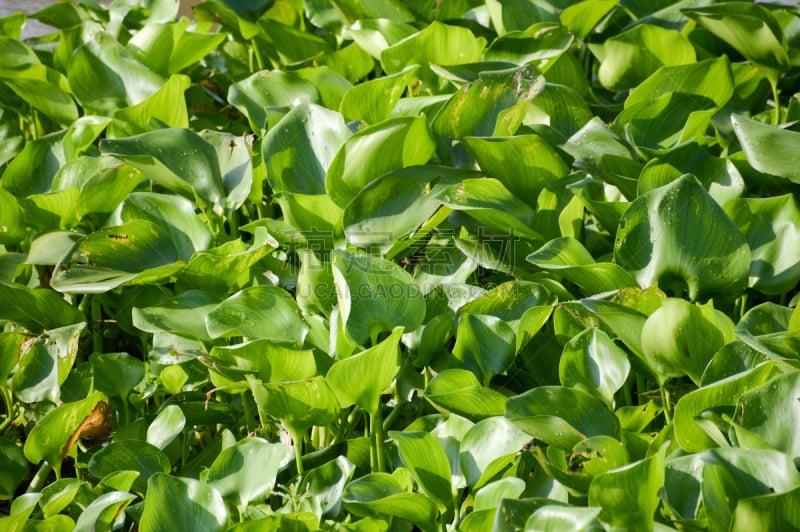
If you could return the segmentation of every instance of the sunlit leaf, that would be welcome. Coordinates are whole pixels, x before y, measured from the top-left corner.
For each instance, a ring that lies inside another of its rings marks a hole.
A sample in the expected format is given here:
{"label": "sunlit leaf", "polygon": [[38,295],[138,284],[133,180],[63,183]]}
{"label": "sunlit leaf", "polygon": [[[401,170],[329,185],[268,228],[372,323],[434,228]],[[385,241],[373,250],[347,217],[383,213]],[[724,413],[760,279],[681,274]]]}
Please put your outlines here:
{"label": "sunlit leaf", "polygon": [[381,333],[390,331],[400,325],[407,331],[412,331],[420,325],[425,315],[425,305],[420,289],[412,277],[399,266],[387,260],[360,254],[353,254],[335,249],[331,254],[331,261],[339,306],[347,333],[358,344],[365,345],[368,339],[374,342]]}
{"label": "sunlit leaf", "polygon": [[434,155],[435,145],[423,116],[413,119],[401,117],[390,119],[360,131],[348,139],[337,153],[330,165],[325,180],[326,191],[338,205],[344,208],[364,187],[376,179],[390,172],[406,167],[425,164]]}
{"label": "sunlit leaf", "polygon": [[218,490],[222,496],[233,498],[240,506],[245,506],[250,502],[269,493],[273,488],[281,460],[286,452],[286,447],[279,443],[271,443],[259,438],[245,438],[224,450],[218,455],[204,476],[205,483]]}
{"label": "sunlit leaf", "polygon": [[380,394],[391,384],[400,368],[399,348],[398,343],[402,334],[402,329],[398,328],[385,340],[369,349],[336,362],[331,367],[326,375],[326,379],[342,407],[346,407],[352,404],[356,404],[370,414],[374,414],[380,406]]}
{"label": "sunlit leaf", "polygon": [[578,442],[590,436],[602,435],[615,436],[619,433],[619,421],[613,413],[599,400],[585,392],[575,389],[556,386],[543,386],[509,398],[506,403],[505,417],[535,438],[559,448],[570,449]]}
{"label": "sunlit leaf", "polygon": [[[723,296],[738,293],[746,282],[750,266],[750,251],[744,236],[693,176],[683,176],[672,183],[642,195],[633,202],[621,219],[615,243],[615,261],[636,276],[640,286],[647,287],[657,282],[663,288],[676,294],[687,292],[690,299],[699,299],[718,294]],[[695,227],[708,227],[708,231],[696,232]]]}
{"label": "sunlit leaf", "polygon": [[253,339],[265,339],[292,345],[301,345],[308,329],[294,299],[282,288],[264,285],[247,288],[227,298],[209,313],[206,319],[209,334],[213,337],[238,334]]}
{"label": "sunlit leaf", "polygon": [[675,31],[648,24],[639,24],[623,33],[613,36],[601,45],[597,44],[590,45],[590,49],[602,62],[597,76],[604,87],[619,91],[629,89],[639,84],[661,67],[682,65],[695,62],[695,50],[684,36]]}
{"label": "sunlit leaf", "polygon": [[138,475],[132,486],[132,490],[141,494],[146,493],[149,479],[154,473],[169,473],[171,466],[168,456],[156,447],[145,442],[134,440],[123,440],[113,442],[93,455],[88,465],[89,472],[94,475],[101,478],[117,471],[136,471]]}
{"label": "sunlit leaf", "polygon": [[184,477],[177,477],[162,473],[156,473],[148,480],[148,488],[141,520],[141,526],[146,529],[155,529],[160,527],[214,531],[223,530],[228,518],[228,513],[221,495],[217,490],[200,481]]}

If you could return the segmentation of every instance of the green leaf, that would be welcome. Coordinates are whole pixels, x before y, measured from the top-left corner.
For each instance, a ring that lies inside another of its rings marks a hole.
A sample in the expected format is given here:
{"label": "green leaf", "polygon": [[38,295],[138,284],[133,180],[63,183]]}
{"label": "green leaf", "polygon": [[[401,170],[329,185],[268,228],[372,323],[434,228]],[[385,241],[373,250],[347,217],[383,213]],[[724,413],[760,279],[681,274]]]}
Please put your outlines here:
{"label": "green leaf", "polygon": [[[80,157],[63,168],[75,168],[77,174],[84,172],[85,182],[81,183],[75,214],[79,219],[95,213],[111,212],[130,195],[143,178],[142,174],[136,169],[126,164],[119,165],[113,158],[100,158],[115,162],[112,166],[93,171],[92,167],[94,160],[87,157]],[[59,179],[63,177],[66,172],[62,171],[59,175]]]}
{"label": "green leaf", "polygon": [[139,474],[132,484],[132,491],[143,495],[147,491],[149,478],[156,473],[168,473],[171,469],[171,463],[165,453],[156,447],[146,442],[135,440],[124,440],[113,442],[93,454],[88,464],[89,472],[100,479],[118,471],[134,471]]}
{"label": "green leaf", "polygon": [[624,32],[610,38],[602,44],[592,44],[588,46],[601,62],[598,72],[599,81],[605,87],[615,91],[623,91],[637,86],[661,67],[682,65],[696,62],[695,51],[687,38],[675,31],[648,24],[639,24]]}
{"label": "green leaf", "polygon": [[[269,340],[257,340],[233,346],[215,346],[211,351],[209,356],[212,362],[212,370],[217,371],[227,379],[231,381],[244,381],[244,373],[251,373],[262,382],[277,382],[309,379],[316,375],[317,367],[312,350],[297,350],[276,344]],[[243,383],[244,390],[249,387]]]}
{"label": "green leaf", "polygon": [[480,421],[467,431],[462,440],[459,451],[459,466],[468,486],[475,488],[483,478],[491,478],[510,463],[520,449],[531,440],[530,435],[518,428],[516,424],[501,416],[493,416]]}
{"label": "green leaf", "polygon": [[593,115],[583,98],[573,87],[549,82],[544,85],[543,90],[532,100],[530,108],[523,124],[530,126],[538,124],[547,125],[564,137],[570,137],[582,128],[592,119]]}
{"label": "green leaf", "polygon": [[484,385],[488,387],[493,377],[508,370],[514,361],[516,350],[516,339],[513,329],[503,320],[494,316],[468,313],[461,315],[456,333],[456,342],[452,352],[453,356],[449,366],[471,370]]}
{"label": "green leaf", "polygon": [[78,401],[64,404],[51,411],[36,423],[26,440],[23,451],[29,461],[35,464],[45,460],[58,471],[62,460],[80,436],[85,422],[90,421],[94,414],[108,408],[108,404],[105,400],[105,396],[99,392],[95,392]]}
{"label": "green leaf", "polygon": [[63,143],[65,132],[57,132],[35,139],[27,143],[24,148],[8,165],[3,173],[3,188],[18,198],[22,198],[36,194],[43,194],[52,191],[53,181],[58,171],[66,162],[66,158]]}
{"label": "green leaf", "polygon": [[[677,294],[687,291],[690,299],[695,300],[715,295],[728,296],[740,293],[746,282],[750,266],[750,251],[744,236],[694,177],[687,175],[637,198],[624,213],[617,232],[614,255],[618,264],[635,275],[640,286],[648,287],[658,282],[659,286]],[[707,227],[708,231],[696,232],[695,227]]]}
{"label": "green leaf", "polygon": [[571,237],[562,237],[550,241],[526,258],[527,261],[542,269],[552,271],[567,280],[577,285],[585,295],[589,296],[628,287],[636,287],[636,280],[630,273],[616,264],[607,262],[595,263],[591,255],[579,241]]}
{"label": "green leaf", "polygon": [[790,456],[800,456],[800,441],[797,436],[800,429],[800,403],[797,399],[800,388],[800,372],[794,371],[776,377],[768,382],[744,392],[738,401],[735,419],[742,427],[756,434],[766,443]]}
{"label": "green leaf", "polygon": [[416,78],[417,65],[412,65],[396,73],[384,76],[355,85],[344,94],[338,109],[347,120],[360,120],[374,125],[386,119],[403,94]]}
{"label": "green leaf", "polygon": [[800,486],[800,476],[793,464],[792,459],[785,454],[770,450],[729,448],[707,450],[703,455],[702,484],[703,503],[708,517],[709,529],[713,532],[728,530],[738,502],[756,496],[785,492]]}
{"label": "green leaf", "polygon": [[28,463],[20,445],[8,439],[0,439],[0,449],[2,452],[0,455],[0,499],[5,500],[14,499],[15,492],[28,474]]}
{"label": "green leaf", "polygon": [[622,386],[627,378],[630,371],[630,363],[624,350],[617,346],[605,332],[596,328],[591,328],[584,331],[573,338],[565,345],[559,364],[559,377],[562,385],[583,390],[604,401],[607,405],[612,406],[614,395]]}
{"label": "green leaf", "polygon": [[234,294],[223,301],[209,313],[206,319],[209,334],[213,337],[241,335],[253,339],[267,339],[279,343],[300,346],[309,330],[295,301],[284,289],[274,286],[262,285],[249,287]]}
{"label": "green leaf", "polygon": [[790,68],[790,64],[786,49],[786,43],[782,28],[771,12],[760,5],[743,2],[724,2],[719,4],[682,10],[685,15],[730,45],[743,56],[761,69],[772,83],[776,84],[780,76]]}
{"label": "green leaf", "polygon": [[568,450],[585,438],[600,435],[617,436],[619,432],[619,421],[610,409],[598,399],[581,390],[556,386],[542,386],[509,398],[506,403],[505,416],[523,430],[537,439],[561,449]]}
{"label": "green leaf", "polygon": [[262,156],[267,168],[267,176],[270,185],[275,192],[288,192],[304,194],[324,194],[326,174],[337,152],[351,134],[340,114],[313,104],[299,103],[292,108],[264,137],[262,144]]}
{"label": "green leaf", "polygon": [[280,443],[270,443],[260,438],[248,437],[239,441],[234,445],[223,450],[216,458],[203,477],[204,482],[215,489],[224,497],[231,498],[241,507],[247,506],[250,502],[268,495],[274,487],[281,461],[286,453],[286,447]]}
{"label": "green leaf", "polygon": [[308,380],[261,384],[253,379],[249,379],[251,389],[261,414],[279,419],[293,434],[301,434],[312,426],[326,426],[335,420],[340,408],[336,397],[324,379],[320,375]]}
{"label": "green leaf", "polygon": [[740,499],[732,516],[730,531],[735,532],[740,532],[759,529],[764,530],[785,530],[800,528],[800,488],[796,488],[787,492]]}
{"label": "green leaf", "polygon": [[413,119],[402,117],[389,119],[360,131],[348,139],[338,152],[331,163],[326,176],[325,185],[327,193],[342,209],[368,184],[383,175],[398,169],[427,163],[435,151],[435,145],[427,126],[425,118],[421,116]]}
{"label": "green leaf", "polygon": [[151,333],[170,333],[198,340],[207,341],[211,339],[206,328],[206,316],[219,305],[219,300],[214,296],[206,292],[196,290],[185,292],[177,296],[146,307],[134,307],[132,311],[133,326],[140,330]]}
{"label": "green leaf", "polygon": [[429,433],[420,431],[391,431],[387,434],[395,442],[402,462],[408,469],[422,492],[438,503],[439,508],[443,510],[452,506],[451,470],[447,456],[435,436]]}
{"label": "green leaf", "polygon": [[124,284],[144,284],[151,283],[172,275],[182,267],[174,244],[166,230],[160,226],[145,220],[137,220],[121,225],[102,229],[91,234],[76,244],[75,249],[56,266],[51,283],[53,288],[63,293],[103,293]]}
{"label": "green leaf", "polygon": [[523,31],[514,31],[506,33],[491,43],[485,54],[485,61],[503,61],[522,65],[529,64],[536,61],[551,60],[565,52],[571,45],[574,38],[564,26],[547,22],[542,22],[531,25]]}
{"label": "green leaf", "polygon": [[411,65],[421,65],[425,70],[430,63],[440,65],[453,65],[477,62],[486,44],[484,38],[476,38],[468,29],[455,26],[446,25],[438,22],[433,22],[424,29],[407,38],[400,41],[382,51],[380,55],[381,64],[386,73],[391,74],[398,72]]}
{"label": "green leaf", "polygon": [[78,119],[78,110],[70,92],[70,86],[65,76],[59,72],[37,62],[36,63],[11,67],[0,67],[0,81],[9,86],[15,93],[32,107],[38,110],[59,124],[67,125]]}
{"label": "green leaf", "polygon": [[222,24],[225,28],[235,32],[240,37],[246,40],[250,40],[261,31],[259,27],[255,22],[274,4],[274,0],[260,0],[253,2],[242,2],[235,0],[225,0],[218,2],[210,2],[195,6],[195,15],[199,20]]}
{"label": "green leaf", "polygon": [[284,72],[277,70],[257,72],[246,78],[231,85],[228,91],[227,100],[248,118],[252,130],[260,134],[267,129],[267,108],[278,108],[289,107],[296,101],[306,101],[310,103],[319,103],[321,97],[318,89],[314,84],[300,76],[295,72]]}
{"label": "green leaf", "polygon": [[380,333],[392,331],[395,327],[402,326],[407,332],[411,332],[421,324],[425,316],[425,303],[420,289],[412,277],[399,266],[385,259],[358,254],[353,254],[340,250],[334,250],[331,254],[331,263],[339,306],[347,335],[360,345],[366,345],[367,340],[372,340],[373,344]]}
{"label": "green leaf", "polygon": [[351,482],[346,486],[342,498],[345,508],[357,515],[373,514],[395,516],[408,520],[427,532],[432,532],[440,529],[436,523],[437,509],[436,504],[423,494],[406,492],[394,477],[385,473],[371,473]]}
{"label": "green leaf", "polygon": [[24,221],[24,213],[19,203],[13,195],[4,188],[0,188],[0,245],[15,244],[24,239],[27,233]]}
{"label": "green leaf", "polygon": [[188,129],[166,128],[121,139],[102,141],[100,145],[101,151],[114,156],[141,170],[146,176],[158,184],[191,200],[197,198],[211,205],[219,206],[225,194],[222,182],[219,163],[215,149],[196,133]]}
{"label": "green leaf", "polygon": [[30,338],[21,345],[18,351],[19,366],[11,381],[11,388],[17,398],[26,403],[33,403],[45,400],[56,402],[62,397],[60,387],[68,377],[79,351],[79,340],[81,333],[86,326],[85,321],[77,324],[43,332],[40,336]]}
{"label": "green leaf", "polygon": [[659,491],[664,483],[664,451],[662,450],[647,458],[624,467],[601,474],[592,481],[589,492],[589,505],[602,507],[599,519],[614,526],[634,528],[642,530],[652,529],[655,512],[659,504]]}
{"label": "green leaf", "polygon": [[625,109],[644,101],[658,98],[666,94],[673,93],[689,94],[707,98],[713,101],[716,107],[723,107],[734,94],[734,80],[729,59],[724,56],[719,58],[706,60],[691,64],[662,67],[633,89],[625,100]]}
{"label": "green leaf", "polygon": [[531,100],[544,88],[544,81],[535,68],[528,66],[507,70],[487,73],[452,96],[433,118],[431,129],[437,138],[437,152],[441,160],[459,167],[467,167],[471,158],[465,151],[463,146],[454,146],[454,141],[474,136],[483,137],[494,135],[513,135],[521,124]]}
{"label": "green leaf", "polygon": [[449,167],[428,165],[406,168],[392,172],[376,179],[361,189],[344,210],[343,219],[344,230],[349,242],[355,246],[371,248],[373,246],[392,246],[398,240],[410,234],[418,227],[434,215],[441,205],[435,192],[442,186],[459,182],[465,177],[475,177],[476,173],[454,169]]}
{"label": "green leaf", "polygon": [[558,18],[553,4],[541,3],[532,3],[526,0],[488,0],[487,5],[492,26],[501,34],[512,31],[525,29],[535,22],[541,21],[556,22]]}
{"label": "green leaf", "polygon": [[239,239],[227,242],[213,249],[195,252],[177,276],[177,286],[183,289],[202,289],[222,296],[239,290],[251,283],[256,265],[274,249],[268,245],[249,247]]}
{"label": "green leaf", "polygon": [[739,399],[743,393],[766,382],[774,375],[775,369],[773,364],[763,364],[751,370],[740,373],[690,392],[681,398],[675,407],[674,414],[674,430],[676,442],[687,452],[698,452],[718,445],[702,428],[697,422],[704,411],[732,412]]}
{"label": "green leaf", "polygon": [[[800,183],[800,158],[794,149],[800,137],[800,133],[766,125],[739,115],[733,114],[731,120],[735,132],[750,165],[758,171],[788,179],[793,182]],[[768,145],[769,149],[765,149]]]}
{"label": "green leaf", "polygon": [[305,502],[311,505],[314,512],[318,515],[334,518],[340,514],[343,493],[346,485],[350,480],[355,470],[355,465],[344,456],[340,456],[333,460],[304,474],[300,486],[300,491],[306,498]]}
{"label": "green leaf", "polygon": [[183,477],[177,477],[162,473],[156,473],[149,479],[140,526],[145,529],[157,529],[162,527],[177,530],[195,530],[220,531],[224,529],[228,518],[228,513],[221,495],[217,490],[197,480]]}
{"label": "green leaf", "polygon": [[800,212],[791,194],[767,198],[741,198],[733,200],[726,205],[726,212],[745,235],[751,250],[752,260],[750,268],[750,286],[766,294],[781,294],[790,290],[800,279],[800,258],[796,245],[800,236],[796,231],[800,224]]}
{"label": "green leaf", "polygon": [[699,384],[703,373],[711,358],[721,347],[735,338],[735,325],[724,313],[713,308],[711,303],[704,305],[693,304],[679,298],[667,298],[662,304],[645,322],[641,335],[643,352],[651,367],[657,371],[659,381],[663,383],[667,378],[688,375],[695,383]]}
{"label": "green leaf", "polygon": [[252,195],[251,190],[254,184],[254,180],[252,160],[252,140],[245,135],[238,137],[229,133],[207,130],[201,132],[201,136],[216,149],[220,169],[222,182],[226,197],[225,206],[230,209],[236,209],[242,206],[247,199]]}
{"label": "green leaf", "polygon": [[461,369],[447,369],[436,376],[425,389],[425,397],[435,405],[471,419],[481,419],[492,416],[502,415],[504,407],[505,396],[494,390],[481,385],[473,372]]}
{"label": "green leaf", "polygon": [[110,397],[125,397],[145,378],[146,370],[142,361],[126,353],[93,353],[89,358],[95,387]]}
{"label": "green leaf", "polygon": [[81,311],[71,305],[58,293],[44,288],[36,288],[32,289],[17,283],[11,283],[0,280],[0,319],[7,320],[18,324],[35,333],[40,333],[46,330],[53,329],[85,321],[86,318]]}
{"label": "green leaf", "polygon": [[521,198],[535,198],[543,188],[568,174],[568,168],[556,151],[546,140],[537,134],[509,137],[465,137],[464,142],[470,153],[487,176],[497,179],[511,192]]}
{"label": "green leaf", "polygon": [[119,219],[118,225],[140,219],[147,220],[159,226],[167,232],[177,250],[180,260],[189,260],[197,250],[205,250],[210,247],[213,237],[210,230],[195,213],[195,206],[193,202],[178,196],[145,192],[133,192],[126,197],[115,214]]}
{"label": "green leaf", "polygon": [[353,404],[359,406],[373,416],[380,406],[380,396],[391,384],[400,369],[400,362],[399,343],[403,328],[397,328],[385,340],[371,348],[336,362],[331,366],[326,375],[326,379],[342,407],[346,408]]}
{"label": "green leaf", "polygon": [[703,142],[705,134],[712,116],[717,112],[712,100],[694,94],[676,93],[670,92],[656,98],[641,101],[627,108],[616,117],[612,127],[620,134],[625,136],[632,143],[640,147],[657,150],[670,148],[677,144],[692,141]]}
{"label": "green leaf", "polygon": [[556,532],[562,530],[589,530],[594,525],[596,525],[596,519],[601,512],[601,508],[590,507],[586,508],[578,507],[565,507],[554,505],[547,505],[535,511],[526,522],[525,527],[526,531]]}
{"label": "green leaf", "polygon": [[150,444],[162,450],[164,450],[174,439],[180,435],[184,428],[186,423],[186,419],[180,407],[174,404],[169,404],[162,409],[148,427],[146,437],[146,441]]}
{"label": "green leaf", "polygon": [[123,46],[107,33],[97,32],[78,47],[69,61],[67,76],[72,91],[78,101],[88,113],[111,116],[116,110],[140,103],[156,92],[164,84],[164,79],[134,59]]}
{"label": "green leaf", "polygon": [[172,75],[163,86],[146,99],[135,105],[120,109],[113,114],[114,119],[109,129],[109,136],[120,138],[150,131],[154,129],[154,124],[177,128],[185,128],[189,126],[189,118],[184,96],[185,91],[190,87],[190,79],[183,75]]}
{"label": "green leaf", "polygon": [[155,72],[165,77],[183,70],[196,63],[219,45],[226,37],[224,33],[208,34],[187,31],[190,21],[184,18],[175,23],[167,24],[149,24],[142,27],[127,43],[127,48],[134,57]]}
{"label": "green leaf", "polygon": [[541,237],[535,230],[531,229],[535,215],[534,211],[530,206],[507,190],[499,181],[489,178],[479,178],[477,179],[465,179],[461,183],[439,187],[435,190],[437,199],[447,206],[454,210],[462,210],[480,222],[493,227],[503,232],[535,241],[541,241]]}
{"label": "green leaf", "polygon": [[567,7],[561,12],[560,17],[562,24],[568,28],[577,38],[582,40],[586,38],[590,33],[606,16],[610,12],[619,4],[612,0],[590,0],[572,4]]}
{"label": "green leaf", "polygon": [[490,483],[477,490],[475,497],[474,511],[478,512],[486,510],[496,510],[503,499],[517,499],[521,496],[525,489],[525,482],[521,478],[513,477],[506,477]]}
{"label": "green leaf", "polygon": [[111,491],[100,496],[91,502],[83,511],[80,515],[75,525],[74,531],[83,532],[91,532],[99,528],[108,527],[110,529],[116,518],[137,496],[121,491]]}

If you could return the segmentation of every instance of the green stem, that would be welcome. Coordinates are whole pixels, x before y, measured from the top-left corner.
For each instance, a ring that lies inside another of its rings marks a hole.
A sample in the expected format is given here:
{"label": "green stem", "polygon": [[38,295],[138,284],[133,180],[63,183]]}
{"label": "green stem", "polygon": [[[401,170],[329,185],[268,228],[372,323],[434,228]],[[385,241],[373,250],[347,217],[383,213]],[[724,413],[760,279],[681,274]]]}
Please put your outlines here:
{"label": "green stem", "polygon": [[89,296],[91,299],[92,329],[93,351],[96,353],[103,353],[103,338],[102,323],[103,325],[102,308],[100,302],[96,296]]}
{"label": "green stem", "polygon": [[259,50],[257,45],[253,39],[250,40],[251,45],[251,49],[253,50],[255,56],[259,71],[265,70],[264,61]]}
{"label": "green stem", "polygon": [[780,103],[778,92],[777,83],[771,83],[774,104],[773,123],[774,126],[778,126],[781,122]]}
{"label": "green stem", "polygon": [[125,425],[129,424],[132,420],[129,401],[128,394],[120,396],[123,404],[123,408],[124,422]]}
{"label": "green stem", "polygon": [[663,384],[660,388],[665,417],[668,426],[672,421],[672,411],[670,397],[669,392]]}
{"label": "green stem", "polygon": [[635,378],[636,382],[636,405],[641,404],[639,397],[641,397],[643,393],[647,391],[646,383],[646,379],[642,376],[637,373]]}
{"label": "green stem", "polygon": [[399,402],[385,419],[382,426],[384,432],[388,431],[392,426],[397,418],[403,411],[408,403],[406,402]]}
{"label": "green stem", "polygon": [[347,412],[343,410],[340,414],[340,421],[338,425],[336,435],[333,443],[335,444],[344,441],[349,430],[350,424],[350,416]]}
{"label": "green stem", "polygon": [[371,434],[373,441],[376,463],[377,472],[385,472],[385,464],[383,444],[384,437],[382,409],[379,406],[375,414],[370,416]]}
{"label": "green stem", "polygon": [[634,406],[633,399],[632,388],[633,384],[631,379],[627,379],[624,384],[623,389],[623,395],[625,402],[625,406]]}
{"label": "green stem", "polygon": [[286,427],[290,434],[294,443],[295,449],[295,459],[298,476],[302,476],[304,472],[302,461],[302,451],[304,435],[300,432],[292,428]]}
{"label": "green stem", "polygon": [[234,209],[228,209],[228,211],[226,214],[232,237],[237,239],[240,235],[239,226],[239,215],[238,210]]}
{"label": "green stem", "polygon": [[14,409],[10,390],[4,386],[0,388],[0,396],[2,396],[2,400],[7,413],[7,417],[0,425],[0,433],[4,431],[13,421],[16,417]]}
{"label": "green stem", "polygon": [[51,465],[47,462],[45,460],[42,464],[26,490],[26,493],[32,493],[39,492],[44,485],[50,473],[53,469]]}
{"label": "green stem", "polygon": [[740,297],[740,320],[744,316],[747,311],[747,292],[744,292]]}

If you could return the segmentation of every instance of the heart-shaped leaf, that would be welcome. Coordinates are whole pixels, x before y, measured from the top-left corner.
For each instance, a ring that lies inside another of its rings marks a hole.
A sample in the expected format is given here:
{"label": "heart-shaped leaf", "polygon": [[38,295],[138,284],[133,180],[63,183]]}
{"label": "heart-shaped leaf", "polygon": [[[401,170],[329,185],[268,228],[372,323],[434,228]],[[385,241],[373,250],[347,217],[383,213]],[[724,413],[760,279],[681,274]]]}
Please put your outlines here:
{"label": "heart-shaped leaf", "polygon": [[[720,207],[693,176],[686,175],[669,184],[644,194],[632,202],[623,215],[617,232],[614,255],[615,262],[636,276],[640,286],[648,287],[657,282],[661,288],[679,294],[685,291],[692,300],[718,295],[722,296],[738,294],[746,283],[750,267],[750,251],[745,238]],[[707,231],[697,232],[695,227],[707,227]]]}
{"label": "heart-shaped leaf", "polygon": [[390,331],[399,326],[410,332],[417,328],[423,321],[425,314],[425,304],[420,289],[412,277],[399,266],[388,260],[361,254],[353,254],[335,249],[331,254],[331,262],[339,306],[347,334],[358,344],[365,345],[368,339],[374,343],[381,333]]}
{"label": "heart-shaped leaf", "polygon": [[396,328],[391,335],[380,343],[362,352],[336,362],[330,368],[326,376],[326,380],[335,394],[341,406],[345,408],[353,404],[360,406],[368,413],[374,415],[380,405],[380,394],[389,387],[400,369],[400,362],[399,343],[403,328]]}
{"label": "heart-shaped leaf", "polygon": [[177,477],[162,473],[156,473],[148,480],[148,488],[141,520],[141,527],[147,529],[166,527],[171,529],[219,531],[223,530],[228,518],[228,512],[222,497],[217,490],[198,480],[184,477]]}

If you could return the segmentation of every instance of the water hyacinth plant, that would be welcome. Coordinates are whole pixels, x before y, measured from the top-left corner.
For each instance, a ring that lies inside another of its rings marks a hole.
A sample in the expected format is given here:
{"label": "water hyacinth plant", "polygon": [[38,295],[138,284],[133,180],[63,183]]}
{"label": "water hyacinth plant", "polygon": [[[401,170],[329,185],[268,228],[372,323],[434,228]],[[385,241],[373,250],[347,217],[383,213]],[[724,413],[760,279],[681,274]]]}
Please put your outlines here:
{"label": "water hyacinth plant", "polygon": [[26,14],[0,19],[0,530],[613,530],[790,530],[800,528],[800,296],[800,188],[800,11],[772,3],[651,0],[408,0],[210,0],[195,6],[192,20],[178,16],[179,0],[60,1],[30,16],[54,29],[48,35],[21,39]]}

